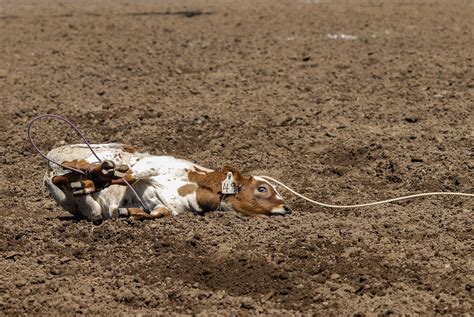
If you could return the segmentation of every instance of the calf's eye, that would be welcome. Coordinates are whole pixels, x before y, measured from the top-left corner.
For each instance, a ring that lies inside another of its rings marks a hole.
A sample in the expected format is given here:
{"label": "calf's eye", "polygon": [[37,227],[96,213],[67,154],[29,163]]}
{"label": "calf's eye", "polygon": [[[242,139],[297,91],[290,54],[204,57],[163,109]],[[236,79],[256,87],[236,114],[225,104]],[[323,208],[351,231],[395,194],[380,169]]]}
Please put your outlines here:
{"label": "calf's eye", "polygon": [[258,191],[261,193],[263,193],[267,192],[267,188],[263,186],[259,186],[261,187],[258,187]]}

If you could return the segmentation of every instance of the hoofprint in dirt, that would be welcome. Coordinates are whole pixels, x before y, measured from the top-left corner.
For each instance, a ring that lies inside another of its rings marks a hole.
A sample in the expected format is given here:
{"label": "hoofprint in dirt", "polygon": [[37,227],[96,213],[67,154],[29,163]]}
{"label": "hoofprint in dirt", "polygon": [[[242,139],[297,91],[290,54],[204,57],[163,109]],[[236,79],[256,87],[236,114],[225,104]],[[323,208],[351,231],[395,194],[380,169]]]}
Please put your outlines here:
{"label": "hoofprint in dirt", "polygon": [[[141,0],[128,2],[104,1],[0,2],[0,92],[1,128],[0,159],[0,308],[2,314],[132,314],[145,313],[292,314],[301,313],[336,314],[459,314],[472,312],[473,267],[472,263],[473,223],[473,202],[462,198],[423,199],[364,209],[336,211],[317,208],[288,196],[295,213],[291,216],[260,221],[230,213],[215,212],[202,216],[189,215],[149,222],[108,221],[99,226],[69,218],[41,189],[45,163],[33,152],[25,137],[26,123],[35,115],[52,112],[70,117],[96,143],[123,142],[153,154],[171,154],[212,168],[233,163],[249,173],[272,175],[309,196],[333,203],[363,202],[423,191],[473,191],[473,83],[472,40],[474,13],[471,1],[274,1],[229,3],[200,1],[164,3]],[[53,122],[34,134],[44,149],[78,142],[76,135]]]}

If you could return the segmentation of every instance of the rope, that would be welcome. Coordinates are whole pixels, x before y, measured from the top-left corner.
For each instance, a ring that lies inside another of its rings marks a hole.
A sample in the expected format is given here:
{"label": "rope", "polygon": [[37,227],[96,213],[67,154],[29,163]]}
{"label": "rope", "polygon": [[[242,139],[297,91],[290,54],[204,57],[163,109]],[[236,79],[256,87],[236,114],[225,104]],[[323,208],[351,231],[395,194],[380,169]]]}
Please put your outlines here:
{"label": "rope", "polygon": [[[86,175],[84,171],[70,167],[49,158],[43,153],[35,143],[32,138],[31,133],[32,127],[34,122],[41,119],[49,118],[58,120],[66,123],[75,130],[80,137],[88,147],[93,155],[96,157],[99,162],[103,162],[102,161],[97,154],[93,149],[90,143],[86,138],[82,132],[70,121],[64,117],[58,115],[50,114],[45,114],[33,118],[28,124],[28,128],[27,132],[28,138],[33,147],[43,158],[51,163],[55,164],[64,168],[81,174]],[[137,199],[144,210],[149,212],[149,210],[144,203],[138,194],[129,182],[125,178],[121,178],[127,186],[132,192]]]}
{"label": "rope", "polygon": [[51,118],[59,120],[65,122],[75,130],[89,148],[95,157],[101,162],[100,158],[99,158],[93,149],[88,141],[79,129],[71,122],[67,119],[61,116],[50,114],[44,114],[46,115],[41,115],[33,118],[28,124],[28,131],[27,129],[28,138],[30,142],[34,148],[43,158],[51,163],[55,164],[64,168],[65,169],[71,170],[84,175],[86,173],[82,171],[55,161],[47,157],[39,148],[34,142],[31,135],[32,126],[35,121],[46,118]]}
{"label": "rope", "polygon": [[455,192],[431,192],[414,194],[385,200],[367,203],[362,204],[346,205],[335,205],[323,203],[309,198],[297,192],[289,187],[283,183],[271,177],[267,176],[258,176],[266,180],[277,184],[283,187],[287,190],[305,200],[317,205],[329,208],[337,208],[341,209],[350,208],[355,208],[371,206],[399,201],[409,199],[420,197],[429,196],[438,196],[445,195],[470,197],[474,197],[474,194]]}

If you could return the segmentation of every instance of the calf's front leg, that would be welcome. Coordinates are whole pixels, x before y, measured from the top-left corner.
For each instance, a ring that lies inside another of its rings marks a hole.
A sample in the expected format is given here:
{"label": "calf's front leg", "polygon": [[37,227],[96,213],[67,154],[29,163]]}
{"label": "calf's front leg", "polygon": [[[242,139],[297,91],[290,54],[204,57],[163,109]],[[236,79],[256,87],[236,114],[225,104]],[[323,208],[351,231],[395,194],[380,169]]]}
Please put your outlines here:
{"label": "calf's front leg", "polygon": [[111,185],[119,185],[126,186],[128,181],[130,184],[136,181],[132,175],[130,168],[125,165],[116,166],[112,161],[105,161],[98,163],[89,163],[84,160],[76,160],[78,161],[63,162],[63,164],[80,170],[84,172],[85,176],[75,172],[68,173],[64,175],[60,175],[53,177],[52,182],[59,187],[72,189],[74,195],[79,196],[91,194],[101,190]]}

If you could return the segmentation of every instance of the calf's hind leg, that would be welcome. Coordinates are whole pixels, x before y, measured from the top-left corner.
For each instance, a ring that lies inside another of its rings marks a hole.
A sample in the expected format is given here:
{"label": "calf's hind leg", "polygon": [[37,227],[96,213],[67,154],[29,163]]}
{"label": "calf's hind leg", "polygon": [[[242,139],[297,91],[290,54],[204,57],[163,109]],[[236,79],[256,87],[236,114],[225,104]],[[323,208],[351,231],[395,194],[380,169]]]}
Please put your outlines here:
{"label": "calf's hind leg", "polygon": [[171,217],[172,215],[171,211],[168,208],[164,207],[159,207],[155,209],[149,213],[146,213],[143,209],[134,207],[129,207],[131,208],[120,208],[119,212],[121,216],[126,216],[135,218],[140,220],[151,219],[156,219],[166,217]]}

